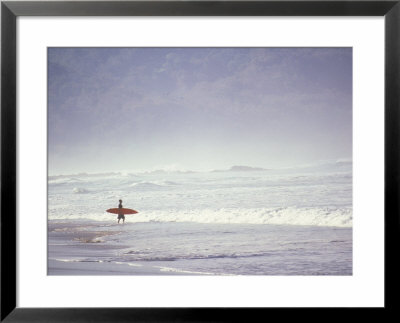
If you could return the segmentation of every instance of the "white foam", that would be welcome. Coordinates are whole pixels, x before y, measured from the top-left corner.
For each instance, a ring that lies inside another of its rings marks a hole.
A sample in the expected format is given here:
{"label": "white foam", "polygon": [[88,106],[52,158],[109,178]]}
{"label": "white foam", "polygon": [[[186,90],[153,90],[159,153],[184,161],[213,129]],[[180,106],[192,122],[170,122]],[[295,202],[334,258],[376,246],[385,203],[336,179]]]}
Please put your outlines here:
{"label": "white foam", "polygon": [[[137,214],[126,217],[126,222],[134,223],[153,222],[184,222],[207,223],[256,224],[291,225],[325,226],[346,227],[352,227],[352,207],[337,208],[309,207],[302,208],[288,207],[286,208],[255,208],[251,209],[233,208],[209,209],[163,210],[157,210],[141,211]],[[78,219],[87,219],[99,221],[114,221],[110,214],[105,213],[96,213],[80,214],[76,213],[68,214],[62,214],[58,213],[49,215],[49,219],[53,220]]]}
{"label": "white foam", "polygon": [[73,188],[73,193],[78,194],[82,194],[89,193],[89,191],[87,189],[78,187]]}
{"label": "white foam", "polygon": [[[156,268],[160,268],[160,271],[163,272],[172,272],[185,274],[202,275],[216,275],[215,273],[203,272],[195,271],[191,271],[183,270],[175,268],[167,267],[155,266]],[[220,275],[222,274],[217,274]],[[223,273],[222,275],[224,275]]]}
{"label": "white foam", "polygon": [[115,264],[121,265],[125,265],[133,267],[144,267],[142,266],[144,265],[135,263],[121,262],[115,262]]}
{"label": "white foam", "polygon": [[157,182],[148,182],[144,181],[142,182],[134,183],[130,185],[129,186],[135,189],[142,190],[151,190],[156,189],[163,188],[164,185]]}

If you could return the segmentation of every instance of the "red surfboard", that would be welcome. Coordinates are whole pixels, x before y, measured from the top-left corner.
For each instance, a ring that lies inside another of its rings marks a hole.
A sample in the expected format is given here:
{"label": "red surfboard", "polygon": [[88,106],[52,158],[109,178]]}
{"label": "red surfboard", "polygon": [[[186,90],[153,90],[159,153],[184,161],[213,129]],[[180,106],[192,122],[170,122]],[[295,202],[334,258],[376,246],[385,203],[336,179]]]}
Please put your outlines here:
{"label": "red surfboard", "polygon": [[105,211],[109,212],[107,213],[120,214],[134,214],[138,213],[137,211],[132,209],[126,208],[112,208]]}

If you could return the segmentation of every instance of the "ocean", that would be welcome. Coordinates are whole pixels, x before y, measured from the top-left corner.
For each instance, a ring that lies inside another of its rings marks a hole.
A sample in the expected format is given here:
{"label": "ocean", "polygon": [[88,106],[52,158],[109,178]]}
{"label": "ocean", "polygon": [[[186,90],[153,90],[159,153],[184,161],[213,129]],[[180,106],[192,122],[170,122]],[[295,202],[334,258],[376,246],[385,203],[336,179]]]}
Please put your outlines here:
{"label": "ocean", "polygon": [[[352,163],[348,161],[334,161],[305,166],[282,169],[266,169],[238,166],[225,170],[201,171],[172,171],[158,170],[146,172],[121,172],[98,174],[84,174],[48,176],[48,275],[55,275],[352,275]],[[119,198],[123,200],[123,207],[138,210],[138,214],[126,215],[125,223],[117,224],[117,215],[108,213],[106,209],[117,207]]]}

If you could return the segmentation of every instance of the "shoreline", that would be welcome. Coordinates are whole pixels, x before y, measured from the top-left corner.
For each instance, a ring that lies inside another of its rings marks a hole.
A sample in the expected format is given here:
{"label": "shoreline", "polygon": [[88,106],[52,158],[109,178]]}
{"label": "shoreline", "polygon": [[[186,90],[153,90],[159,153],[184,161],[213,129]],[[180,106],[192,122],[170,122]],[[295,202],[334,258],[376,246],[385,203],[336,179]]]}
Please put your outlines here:
{"label": "shoreline", "polygon": [[49,250],[47,262],[47,275],[52,276],[83,276],[87,275],[108,276],[129,275],[142,276],[199,275],[215,275],[211,273],[193,272],[162,266],[154,265],[145,261],[117,262],[109,260],[113,252],[123,249],[130,246],[108,244],[103,238],[116,236],[124,231],[123,229],[126,224],[111,224],[102,222],[84,221],[73,222],[48,220],[48,244]]}
{"label": "shoreline", "polygon": [[179,271],[172,268],[157,266],[152,266],[147,264],[139,263],[106,262],[102,261],[66,261],[55,259],[48,259],[48,268],[47,275],[52,276],[88,276],[86,275],[95,276],[132,276],[130,275],[139,276],[183,276],[214,275],[207,273],[193,273],[186,271]]}

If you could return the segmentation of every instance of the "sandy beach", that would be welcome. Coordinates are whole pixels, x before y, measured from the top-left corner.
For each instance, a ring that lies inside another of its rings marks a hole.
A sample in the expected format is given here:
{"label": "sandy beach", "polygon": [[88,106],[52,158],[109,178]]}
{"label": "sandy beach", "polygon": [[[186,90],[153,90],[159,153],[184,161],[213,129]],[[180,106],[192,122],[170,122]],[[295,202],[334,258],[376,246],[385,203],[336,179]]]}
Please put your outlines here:
{"label": "sandy beach", "polygon": [[119,229],[125,225],[106,224],[95,222],[80,221],[76,222],[62,221],[49,221],[48,230],[48,275],[149,275],[153,276],[160,275],[207,275],[207,273],[178,270],[164,266],[157,266],[151,265],[147,262],[122,262],[109,260],[107,257],[111,257],[120,250],[130,247],[128,245],[120,244],[116,245],[107,243],[103,240],[122,233]]}

